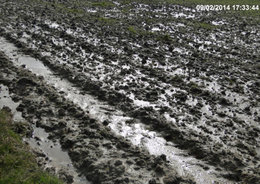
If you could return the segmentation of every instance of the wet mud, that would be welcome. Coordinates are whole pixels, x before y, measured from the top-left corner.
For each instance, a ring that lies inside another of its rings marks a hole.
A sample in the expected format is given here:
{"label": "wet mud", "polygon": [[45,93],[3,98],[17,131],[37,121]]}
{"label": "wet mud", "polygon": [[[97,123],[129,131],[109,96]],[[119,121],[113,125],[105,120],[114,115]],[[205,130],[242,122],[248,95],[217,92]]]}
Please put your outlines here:
{"label": "wet mud", "polygon": [[[228,15],[221,12],[199,12],[190,7],[175,6],[163,3],[135,3],[113,2],[103,5],[82,1],[59,1],[55,3],[47,1],[33,1],[24,3],[12,0],[1,4],[0,33],[1,70],[0,83],[8,88],[14,101],[20,102],[16,109],[37,130],[41,129],[47,132],[51,144],[57,143],[70,157],[68,162],[77,168],[77,172],[93,183],[150,183],[255,183],[259,182],[260,147],[259,143],[260,123],[259,93],[260,71],[259,56],[260,38],[258,18]],[[68,184],[74,182],[67,179]]]}

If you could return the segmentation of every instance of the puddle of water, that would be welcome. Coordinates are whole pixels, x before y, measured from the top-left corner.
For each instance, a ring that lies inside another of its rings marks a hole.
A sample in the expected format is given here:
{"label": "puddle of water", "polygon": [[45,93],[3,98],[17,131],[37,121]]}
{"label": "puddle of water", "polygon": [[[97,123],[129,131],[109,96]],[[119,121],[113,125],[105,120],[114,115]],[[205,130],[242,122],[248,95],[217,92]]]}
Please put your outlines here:
{"label": "puddle of water", "polygon": [[212,117],[213,115],[212,111],[210,109],[210,105],[207,105],[205,103],[201,109],[202,114],[205,115]]}
{"label": "puddle of water", "polygon": [[219,92],[221,88],[221,86],[215,81],[210,82],[208,81],[204,81],[204,82],[206,85],[206,89],[213,92]]}
{"label": "puddle of water", "polygon": [[8,89],[9,88],[1,84],[0,85],[0,109],[1,109],[5,106],[10,108],[12,112],[13,116],[13,120],[18,122],[23,120],[21,112],[16,111],[17,106],[18,108],[19,103],[16,103],[11,99],[10,94]]}
{"label": "puddle of water", "polygon": [[175,12],[171,13],[172,16],[176,18],[182,17],[185,18],[189,19],[187,18],[195,18],[195,15],[193,14],[184,14],[183,12],[179,13],[176,13]]}
{"label": "puddle of water", "polygon": [[[108,119],[111,123],[109,125],[116,134],[123,136],[131,141],[135,145],[146,148],[151,154],[156,155],[166,154],[168,160],[172,163],[174,168],[176,168],[181,175],[185,176],[189,175],[193,176],[196,182],[202,184],[215,183],[215,181],[222,183],[231,183],[222,178],[218,179],[211,173],[216,173],[213,168],[206,171],[201,167],[197,166],[203,162],[189,156],[182,156],[185,152],[174,147],[174,145],[168,142],[155,132],[147,130],[143,124],[137,123],[127,126],[126,121],[133,118],[123,116],[123,112],[116,110],[112,107],[102,102],[100,102],[94,97],[88,94],[82,95],[78,89],[74,87],[71,83],[52,74],[52,72],[39,61],[33,58],[15,54],[14,56],[13,53],[17,53],[15,46],[9,43],[4,39],[0,39],[0,49],[5,51],[5,52],[13,61],[17,65],[26,65],[27,68],[33,72],[44,77],[47,83],[55,87],[59,91],[63,91],[66,98],[80,106],[84,110],[88,111],[90,116],[102,122]],[[58,152],[56,150],[48,154],[54,155]],[[49,147],[49,142],[44,145]],[[8,45],[8,49],[4,48]],[[39,135],[43,137],[46,135]]]}
{"label": "puddle of water", "polygon": [[58,29],[57,28],[61,26],[55,22],[47,21],[45,21],[45,24],[49,25],[50,28]]}
{"label": "puddle of water", "polygon": [[192,106],[196,106],[198,102],[198,100],[197,99],[190,96],[189,95],[186,101],[185,101],[188,105]]}
{"label": "puddle of water", "polygon": [[[78,175],[74,168],[72,164],[72,162],[69,156],[66,152],[62,151],[61,146],[58,142],[54,142],[49,139],[48,138],[48,134],[44,129],[40,128],[38,128],[34,126],[33,129],[33,134],[32,138],[26,140],[32,148],[42,150],[48,157],[50,159],[46,167],[50,166],[53,167],[61,169],[64,168],[69,174],[73,176],[73,183],[76,184],[84,184],[88,183],[86,179],[83,177]],[[40,141],[36,141],[38,140],[35,138],[40,138]]]}
{"label": "puddle of water", "polygon": [[260,157],[260,148],[259,146],[256,150],[258,157]]}
{"label": "puddle of water", "polygon": [[45,70],[46,67],[42,64],[44,63],[38,62],[40,61],[35,62],[36,59],[33,58],[28,56],[21,56],[23,57],[19,57],[17,61],[20,65],[26,65],[26,68],[30,69],[34,71],[39,75],[42,75],[47,72],[50,74],[51,72]]}
{"label": "puddle of water", "polygon": [[136,106],[141,107],[146,107],[155,106],[155,105],[150,103],[150,102],[142,100],[140,100],[136,99],[134,94],[132,92],[129,97],[132,101],[133,99],[133,102]]}
{"label": "puddle of water", "polygon": [[147,130],[144,125],[140,124],[127,125],[123,120],[119,123],[111,123],[110,128],[116,132],[120,132],[120,135],[130,140],[133,144],[138,146],[142,145],[144,147],[148,150],[150,154],[158,156],[164,154],[170,162],[180,175],[185,177],[190,176],[194,177],[196,182],[201,184],[205,183],[214,183],[217,181],[221,183],[233,183],[223,179],[216,179],[212,173],[214,173],[214,168],[207,165],[209,171],[206,171],[201,167],[197,165],[205,165],[203,162],[189,156],[186,152],[175,147],[172,143],[168,142],[163,138],[159,136],[156,132]]}
{"label": "puddle of water", "polygon": [[98,11],[94,9],[85,9],[86,12],[92,13],[96,13]]}
{"label": "puddle of water", "polygon": [[153,27],[152,30],[153,32],[157,31],[161,31],[162,30],[158,27]]}
{"label": "puddle of water", "polygon": [[[32,138],[29,139],[25,138],[25,142],[26,140],[32,148],[42,149],[41,150],[49,157],[51,161],[49,162],[47,166],[51,166],[57,168],[66,168],[66,169],[70,174],[74,176],[74,184],[86,184],[86,179],[78,176],[67,153],[63,151],[62,151],[61,147],[59,143],[55,143],[48,139],[48,133],[46,133],[43,129],[39,128],[33,127],[34,132]],[[17,106],[18,107],[19,103],[15,103],[11,98],[9,92],[8,87],[5,86],[1,84],[0,87],[0,109],[5,106],[9,107],[12,110],[13,116],[14,121],[24,121],[24,120],[21,115],[21,112],[16,111]],[[36,139],[34,138],[37,137],[41,139],[41,140],[40,144],[38,144]]]}
{"label": "puddle of water", "polygon": [[[54,143],[48,139],[48,135],[43,129],[39,128],[33,127],[34,130],[33,137],[29,139],[25,139],[29,143],[32,148],[39,148],[48,155],[51,160],[48,164],[56,168],[65,168],[69,173],[73,175],[74,180],[73,184],[91,184],[85,178],[78,175],[67,153],[62,150],[60,144]],[[31,57],[27,56],[19,56],[17,52],[17,48],[11,44],[7,44],[6,40],[0,38],[0,50],[4,51],[12,60],[15,64],[19,66],[24,65],[29,69],[38,75],[48,75],[52,74],[41,62]],[[15,103],[10,97],[9,91],[7,87],[1,84],[0,85],[0,110],[4,106],[9,107],[14,115],[14,121],[22,121],[24,120],[21,115],[21,112],[16,111],[17,106],[18,108],[19,103]],[[37,144],[35,137],[39,137],[41,140],[41,145]]]}

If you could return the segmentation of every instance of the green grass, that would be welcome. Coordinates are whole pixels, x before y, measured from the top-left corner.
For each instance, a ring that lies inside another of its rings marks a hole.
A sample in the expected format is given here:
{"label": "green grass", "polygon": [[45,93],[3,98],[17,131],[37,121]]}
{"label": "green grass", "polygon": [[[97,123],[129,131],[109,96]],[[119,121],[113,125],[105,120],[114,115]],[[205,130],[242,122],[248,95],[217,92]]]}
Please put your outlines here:
{"label": "green grass", "polygon": [[[198,23],[198,27],[205,29],[211,30],[212,29],[216,28],[217,26],[207,23],[203,22],[199,22],[201,23]],[[195,23],[195,25],[196,25],[196,24]]]}
{"label": "green grass", "polygon": [[29,148],[23,143],[21,137],[11,129],[13,129],[11,114],[5,110],[1,110],[0,113],[0,184],[63,184],[60,180],[55,177],[50,175],[39,168],[36,163],[36,160],[33,154],[29,152]]}
{"label": "green grass", "polygon": [[197,29],[201,29],[200,28],[202,29],[211,30],[218,28],[220,26],[213,25],[205,22],[193,21],[189,23],[193,23],[194,24],[190,24]]}
{"label": "green grass", "polygon": [[137,28],[133,26],[129,26],[128,29],[129,32],[133,34],[137,34],[138,32]]}
{"label": "green grass", "polygon": [[51,2],[40,0],[31,0],[31,3],[33,3],[39,6],[39,5],[47,7],[48,6],[53,8],[53,7],[57,10],[61,12],[69,13],[71,14],[82,15],[86,12],[80,7],[82,7],[81,4],[75,2],[74,4],[66,4],[59,2]]}
{"label": "green grass", "polygon": [[78,14],[84,14],[84,11],[83,10],[79,8],[75,8],[67,7],[66,5],[59,3],[54,3],[53,5],[57,8],[61,10],[69,13]]}
{"label": "green grass", "polygon": [[118,22],[117,21],[117,20],[113,18],[101,17],[100,16],[97,20],[102,23],[108,25],[112,25]]}
{"label": "green grass", "polygon": [[173,39],[169,36],[171,35],[166,34],[162,34],[157,36],[157,41],[161,41],[163,43],[168,43],[169,44],[173,42]]}

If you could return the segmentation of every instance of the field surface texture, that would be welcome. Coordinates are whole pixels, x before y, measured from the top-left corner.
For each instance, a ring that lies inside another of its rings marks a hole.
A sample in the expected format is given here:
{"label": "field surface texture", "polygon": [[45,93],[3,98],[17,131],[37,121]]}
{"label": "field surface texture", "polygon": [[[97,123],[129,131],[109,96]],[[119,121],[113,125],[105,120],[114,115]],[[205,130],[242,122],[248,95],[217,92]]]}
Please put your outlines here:
{"label": "field surface texture", "polygon": [[[222,0],[211,1],[139,0],[102,1],[72,0],[0,0],[0,107],[9,106],[16,117],[28,122],[33,130],[32,135],[24,139],[32,147],[38,150],[38,162],[67,183],[81,184],[85,183],[92,184],[210,184],[228,184],[239,183],[257,184],[260,180],[260,15],[260,2],[255,0],[226,1]],[[195,8],[202,4],[230,6],[230,10],[214,11],[202,11]],[[250,10],[232,10],[234,4],[255,7]]]}

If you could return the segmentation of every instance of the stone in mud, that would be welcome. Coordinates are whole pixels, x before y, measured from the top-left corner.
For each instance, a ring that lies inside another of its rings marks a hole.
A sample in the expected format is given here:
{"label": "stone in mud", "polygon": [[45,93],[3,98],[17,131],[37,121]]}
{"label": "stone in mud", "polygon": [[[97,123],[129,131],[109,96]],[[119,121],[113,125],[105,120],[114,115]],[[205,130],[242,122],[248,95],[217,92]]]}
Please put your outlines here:
{"label": "stone in mud", "polygon": [[105,126],[107,126],[110,122],[107,120],[105,120],[105,122],[104,120],[102,124]]}
{"label": "stone in mud", "polygon": [[159,157],[164,161],[166,161],[166,156],[167,155],[163,154]]}

